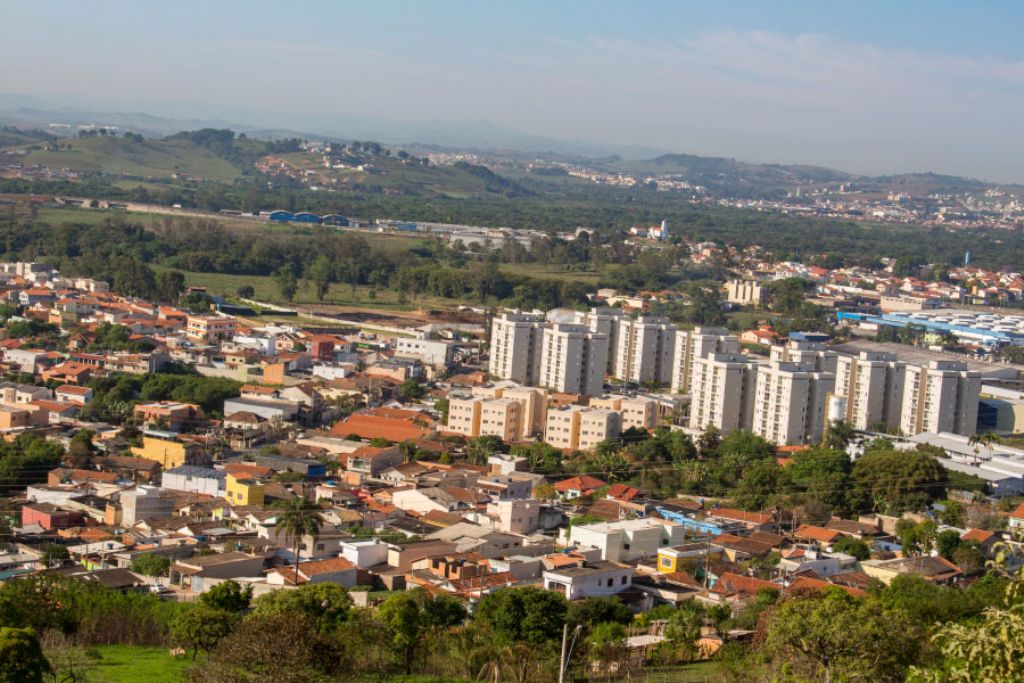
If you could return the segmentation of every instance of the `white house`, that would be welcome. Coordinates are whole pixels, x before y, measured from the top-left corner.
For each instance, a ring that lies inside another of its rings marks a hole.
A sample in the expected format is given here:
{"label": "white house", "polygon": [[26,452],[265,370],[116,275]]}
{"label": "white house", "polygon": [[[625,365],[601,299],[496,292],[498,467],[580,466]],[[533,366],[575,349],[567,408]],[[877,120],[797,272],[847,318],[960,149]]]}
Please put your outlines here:
{"label": "white house", "polygon": [[660,548],[679,545],[685,541],[685,528],[681,525],[664,520],[651,518],[644,518],[569,527],[561,531],[560,540],[565,545],[573,544],[582,548],[595,548],[599,550],[601,559],[613,562],[628,562],[641,559],[656,557]]}
{"label": "white house", "polygon": [[570,601],[589,597],[597,597],[614,595],[632,586],[633,568],[608,561],[598,561],[576,566],[571,566],[543,572],[544,588],[561,593]]}

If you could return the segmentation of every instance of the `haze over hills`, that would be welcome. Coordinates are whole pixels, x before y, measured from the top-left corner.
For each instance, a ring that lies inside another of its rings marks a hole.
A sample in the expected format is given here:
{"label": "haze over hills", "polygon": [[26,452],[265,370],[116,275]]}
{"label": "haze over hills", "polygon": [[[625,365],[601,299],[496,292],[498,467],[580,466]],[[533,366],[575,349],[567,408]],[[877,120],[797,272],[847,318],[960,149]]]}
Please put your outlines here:
{"label": "haze over hills", "polygon": [[[799,164],[753,163],[727,158],[674,153],[638,146],[559,140],[510,130],[484,121],[429,121],[405,122],[386,119],[317,115],[306,117],[310,127],[301,129],[255,125],[220,119],[176,118],[141,112],[107,111],[58,104],[32,96],[0,93],[0,125],[39,129],[66,136],[75,134],[79,125],[106,125],[156,138],[174,135],[180,131],[209,128],[234,130],[255,139],[270,140],[294,137],[312,140],[370,140],[425,151],[463,151],[510,158],[525,162],[539,159],[578,164],[606,172],[658,176],[669,175],[714,189],[739,186],[750,192],[776,191],[807,183],[864,182],[879,190],[907,191],[915,194],[980,191],[995,185],[980,180],[920,172],[871,177],[818,166]],[[98,148],[77,163],[75,158],[34,159],[36,163],[57,162],[82,170],[147,176],[149,158],[139,159],[140,150],[121,150],[113,139],[90,144]],[[208,150],[195,150],[200,158],[191,158],[186,144],[174,150],[158,150],[171,159],[157,159],[153,165],[159,170],[206,170],[217,167],[211,177],[227,181],[235,174],[231,168],[215,164]],[[9,137],[3,144],[10,146],[20,141]]]}

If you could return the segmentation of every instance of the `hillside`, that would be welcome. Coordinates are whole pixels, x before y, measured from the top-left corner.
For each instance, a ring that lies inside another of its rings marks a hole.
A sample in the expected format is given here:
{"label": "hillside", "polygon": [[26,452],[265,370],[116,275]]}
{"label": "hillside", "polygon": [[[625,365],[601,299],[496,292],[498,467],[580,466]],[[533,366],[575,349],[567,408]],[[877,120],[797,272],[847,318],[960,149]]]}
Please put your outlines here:
{"label": "hillside", "polygon": [[[25,165],[40,165],[58,169],[69,169],[84,173],[96,173],[130,176],[145,179],[166,179],[179,172],[195,178],[226,182],[234,181],[241,173],[241,169],[222,157],[190,140],[174,139],[137,141],[133,139],[110,137],[72,138],[63,144],[71,148],[48,149],[46,145],[37,143],[29,146],[25,155],[19,158]],[[6,149],[11,150],[19,145],[9,145]]]}

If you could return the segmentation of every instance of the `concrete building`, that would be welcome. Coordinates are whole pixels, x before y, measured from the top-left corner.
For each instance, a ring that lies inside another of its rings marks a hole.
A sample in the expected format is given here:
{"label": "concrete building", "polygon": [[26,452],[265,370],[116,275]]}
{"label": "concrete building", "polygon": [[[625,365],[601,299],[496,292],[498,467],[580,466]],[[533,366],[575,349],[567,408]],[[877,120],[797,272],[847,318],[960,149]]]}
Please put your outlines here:
{"label": "concrete building", "polygon": [[615,562],[628,562],[656,557],[660,548],[675,546],[683,543],[685,539],[685,528],[681,525],[655,518],[636,519],[575,526],[571,527],[571,531],[563,529],[559,540],[566,545],[575,545],[582,549],[593,548],[599,550],[601,560]]}
{"label": "concrete building", "polygon": [[621,380],[643,384],[667,385],[671,384],[677,328],[665,318],[642,316],[635,320],[626,318],[619,319],[617,323],[616,346],[614,350],[614,376]]}
{"label": "concrete building", "polygon": [[479,435],[486,436],[497,436],[507,443],[512,443],[522,440],[523,432],[523,407],[519,401],[507,398],[498,398],[481,402]]}
{"label": "concrete building", "polygon": [[218,344],[222,341],[231,339],[237,333],[237,321],[231,317],[207,316],[187,316],[186,336],[195,341],[208,344]]}
{"label": "concrete building", "polygon": [[800,363],[774,361],[758,369],[754,400],[752,431],[777,445],[816,444],[821,441],[824,429],[827,397],[834,389],[835,377],[832,373],[814,371],[810,362],[806,365]]}
{"label": "concrete building", "polygon": [[630,428],[645,429],[652,432],[657,425],[658,413],[658,403],[653,399],[645,397],[631,397],[619,395],[604,395],[606,396],[592,397],[589,401],[588,407],[619,412],[621,421],[621,429],[624,431]]}
{"label": "concrete building", "polygon": [[612,596],[631,587],[634,571],[632,567],[618,564],[613,562],[600,561],[573,566],[564,567],[543,572],[544,589],[560,593],[570,600],[575,600],[590,597]]}
{"label": "concrete building", "polygon": [[443,340],[434,340],[423,338],[397,338],[395,349],[395,356],[405,358],[416,358],[424,364],[439,368],[446,368],[452,365],[454,356],[454,345],[451,341]]}
{"label": "concrete building", "polygon": [[487,515],[494,520],[495,528],[505,533],[522,534],[528,534],[537,530],[539,526],[541,504],[539,500],[527,499],[514,499],[492,502],[487,505]]}
{"label": "concrete building", "polygon": [[968,436],[976,433],[981,382],[980,373],[968,370],[966,364],[958,361],[933,361],[925,366],[907,366],[905,378],[900,424],[901,431],[908,436],[924,432],[948,432]]}
{"label": "concrete building", "polygon": [[493,319],[491,329],[489,371],[493,377],[512,380],[522,384],[535,385],[539,373],[543,320],[535,316],[522,314],[506,313]]}
{"label": "concrete building", "polygon": [[837,359],[835,389],[835,396],[842,399],[843,420],[855,429],[865,430],[881,425],[896,427],[900,425],[906,367],[904,363],[899,362],[894,355],[882,352],[862,352],[856,356],[840,355]]}
{"label": "concrete building", "polygon": [[618,437],[621,432],[621,416],[615,411],[588,408],[576,404],[548,410],[544,441],[557,448],[576,450],[586,450],[592,448],[602,441]]}
{"label": "concrete building", "polygon": [[767,290],[756,281],[735,279],[727,281],[725,286],[726,292],[726,300],[731,304],[757,306],[763,304],[767,299]]}
{"label": "concrete building", "polygon": [[225,488],[226,474],[224,470],[184,465],[163,471],[161,481],[161,488],[168,490],[202,494],[218,497],[223,496]]}
{"label": "concrete building", "polygon": [[166,492],[159,488],[151,486],[139,486],[135,488],[121,493],[119,499],[122,510],[121,522],[126,526],[131,526],[142,520],[164,517],[171,515],[175,507],[175,499]]}
{"label": "concrete building", "polygon": [[619,321],[623,319],[624,315],[620,309],[605,307],[592,308],[589,313],[578,315],[578,322],[587,325],[592,332],[604,334],[608,340],[607,365],[605,375],[615,375],[616,356],[615,352],[618,346]]}
{"label": "concrete building", "polygon": [[494,398],[486,398],[479,396],[449,398],[448,430],[469,436],[495,435],[510,443],[524,440],[528,437],[543,433],[543,422],[546,411],[545,391],[527,387],[494,387],[486,394]]}
{"label": "concrete building", "polygon": [[825,372],[835,374],[838,354],[833,351],[827,349],[824,343],[820,342],[797,340],[790,340],[787,344],[770,347],[770,357],[771,361],[796,363],[809,370],[817,372]]}
{"label": "concrete building", "polygon": [[692,397],[689,424],[692,429],[702,429],[713,426],[724,434],[743,429],[749,430],[752,424],[757,373],[757,366],[744,355],[737,353],[713,353],[708,356],[698,358],[694,361],[690,391]]}
{"label": "concrete building", "polygon": [[542,330],[542,345],[538,385],[560,392],[587,395],[596,395],[602,393],[607,365],[608,339],[606,334],[592,331],[583,325],[556,323]]}
{"label": "concrete building", "polygon": [[674,393],[689,394],[691,390],[694,363],[697,359],[704,358],[717,353],[736,354],[740,353],[740,346],[738,337],[729,334],[724,328],[706,327],[698,327],[693,330],[681,330],[676,333],[672,370],[671,389]]}

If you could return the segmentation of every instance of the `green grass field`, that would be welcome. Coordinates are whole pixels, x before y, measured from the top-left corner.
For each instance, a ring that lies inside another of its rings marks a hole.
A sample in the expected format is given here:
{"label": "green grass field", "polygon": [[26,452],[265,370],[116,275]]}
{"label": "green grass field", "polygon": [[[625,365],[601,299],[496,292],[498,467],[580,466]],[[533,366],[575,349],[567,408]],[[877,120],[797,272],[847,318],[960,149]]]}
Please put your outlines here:
{"label": "green grass field", "polygon": [[82,172],[96,172],[116,175],[123,174],[145,178],[168,178],[178,172],[201,178],[224,182],[234,181],[240,174],[240,170],[231,163],[196,144],[186,140],[147,140],[140,143],[119,138],[98,137],[71,140],[71,150],[47,151],[42,149],[30,151],[24,158],[25,163],[72,169]]}
{"label": "green grass field", "polygon": [[96,647],[102,658],[98,661],[97,678],[108,683],[177,683],[183,680],[184,671],[193,663],[189,658],[175,659],[170,657],[167,648],[153,647],[140,647],[120,645]]}

